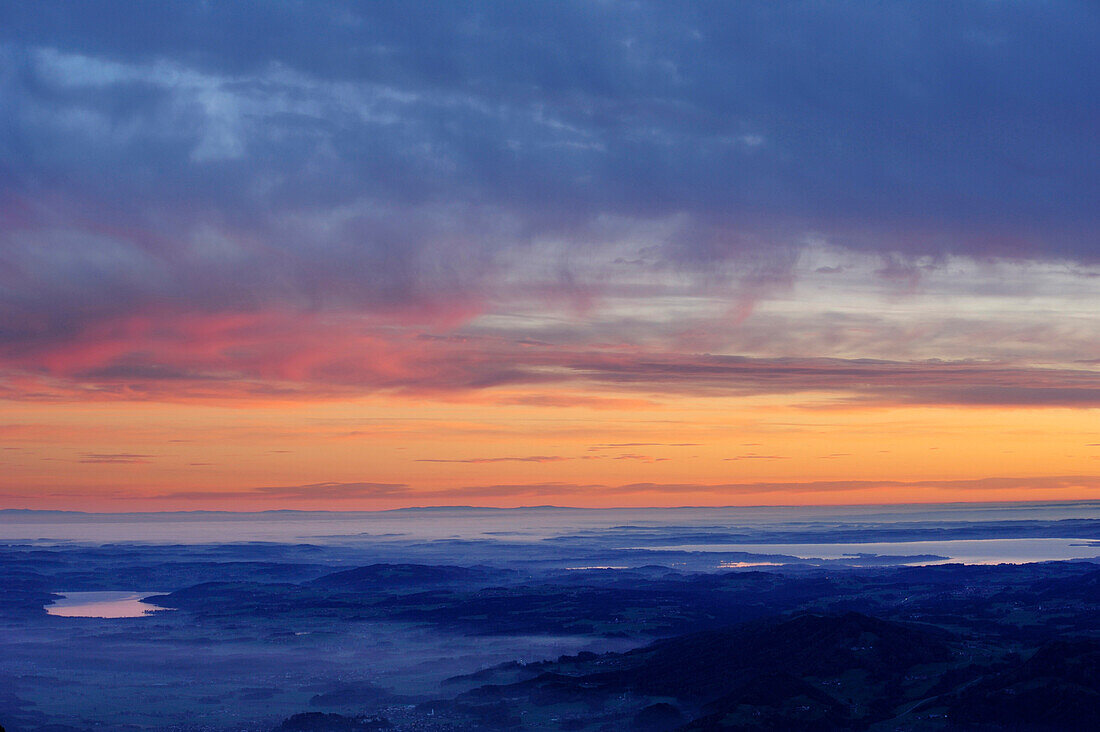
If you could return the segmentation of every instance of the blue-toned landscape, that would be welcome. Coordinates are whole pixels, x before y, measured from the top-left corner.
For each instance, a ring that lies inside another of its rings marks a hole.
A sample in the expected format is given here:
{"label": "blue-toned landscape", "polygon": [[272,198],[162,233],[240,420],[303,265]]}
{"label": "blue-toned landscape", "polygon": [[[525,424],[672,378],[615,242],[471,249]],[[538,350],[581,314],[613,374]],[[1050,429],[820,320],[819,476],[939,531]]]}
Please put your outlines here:
{"label": "blue-toned landscape", "polygon": [[0,732],[1095,732],[1100,720],[1100,0],[0,0]]}
{"label": "blue-toned landscape", "polygon": [[673,729],[957,729],[966,719],[1074,729],[1100,710],[1087,685],[1100,658],[1100,640],[1063,640],[1100,634],[1100,504],[1074,503],[646,510],[441,508],[353,514],[324,513],[111,515],[28,511],[0,512],[0,566],[3,572],[0,720],[11,730]]}

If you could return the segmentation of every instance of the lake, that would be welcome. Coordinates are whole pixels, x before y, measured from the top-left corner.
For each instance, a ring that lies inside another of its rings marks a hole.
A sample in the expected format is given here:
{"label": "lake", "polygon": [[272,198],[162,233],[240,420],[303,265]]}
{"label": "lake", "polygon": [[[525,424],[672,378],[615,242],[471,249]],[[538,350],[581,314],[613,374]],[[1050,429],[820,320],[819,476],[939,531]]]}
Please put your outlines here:
{"label": "lake", "polygon": [[901,556],[936,555],[946,559],[935,561],[920,561],[919,564],[934,564],[952,562],[971,564],[990,564],[1074,560],[1100,560],[1100,542],[1088,539],[1062,538],[999,538],[993,539],[849,543],[687,544],[668,546],[638,547],[653,550],[721,553],[738,552],[770,555],[779,554],[805,559],[837,560],[862,555]]}
{"label": "lake", "polygon": [[[967,504],[918,504],[886,506],[717,507],[587,509],[540,507],[509,509],[456,507],[369,512],[314,512],[280,511],[258,513],[198,512],[87,514],[72,512],[0,510],[0,541],[46,544],[83,543],[120,543],[205,545],[223,543],[263,542],[339,546],[370,555],[372,561],[438,561],[446,541],[460,542],[461,550],[483,562],[497,551],[522,545],[547,547],[547,556],[558,550],[566,567],[623,565],[623,548],[700,552],[735,552],[829,560],[859,554],[898,556],[934,555],[927,563],[950,561],[978,564],[1100,558],[1100,503],[1095,501]],[[728,569],[728,562],[776,562],[770,557],[719,557]],[[137,613],[146,609],[122,604],[117,611]],[[113,601],[141,603],[137,597]],[[852,543],[864,538],[873,543]]]}
{"label": "lake", "polygon": [[95,592],[68,592],[63,594],[62,598],[46,606],[47,614],[64,617],[107,618],[125,618],[140,617],[166,609],[142,602],[142,598],[157,594],[156,592],[142,592],[99,591]]}

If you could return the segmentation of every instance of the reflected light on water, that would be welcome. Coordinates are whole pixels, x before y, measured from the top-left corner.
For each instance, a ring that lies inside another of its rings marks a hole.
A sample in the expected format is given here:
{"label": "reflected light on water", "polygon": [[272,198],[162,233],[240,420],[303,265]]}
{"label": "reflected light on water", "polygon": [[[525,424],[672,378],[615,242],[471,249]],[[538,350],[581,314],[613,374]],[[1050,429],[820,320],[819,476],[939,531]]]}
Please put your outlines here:
{"label": "reflected light on water", "polygon": [[65,593],[62,598],[47,606],[46,610],[49,615],[64,617],[111,618],[125,618],[140,617],[166,609],[140,601],[144,598],[157,593],[151,592],[138,593],[132,592],[105,592],[73,592]]}

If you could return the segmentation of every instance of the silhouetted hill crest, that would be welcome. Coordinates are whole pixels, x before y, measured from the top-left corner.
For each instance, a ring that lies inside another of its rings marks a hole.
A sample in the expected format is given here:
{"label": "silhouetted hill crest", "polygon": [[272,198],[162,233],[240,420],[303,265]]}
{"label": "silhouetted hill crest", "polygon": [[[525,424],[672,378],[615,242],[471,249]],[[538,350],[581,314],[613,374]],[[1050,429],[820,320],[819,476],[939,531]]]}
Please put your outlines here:
{"label": "silhouetted hill crest", "polygon": [[442,565],[396,564],[379,563],[328,574],[312,580],[309,584],[333,589],[386,588],[452,583],[472,583],[496,580],[515,572],[482,567],[467,567]]}
{"label": "silhouetted hill crest", "polygon": [[874,677],[894,676],[915,665],[948,660],[952,656],[943,634],[850,612],[841,616],[803,615],[781,621],[755,622],[733,628],[702,632],[663,641],[634,652],[645,659],[634,669],[627,672],[633,686],[646,693],[667,693],[680,697],[713,698],[727,692],[731,683],[740,682],[742,678],[763,673],[783,673],[801,677],[838,675],[852,669],[864,670]]}
{"label": "silhouetted hill crest", "polygon": [[1059,640],[1044,645],[1023,664],[991,676],[949,697],[949,718],[961,729],[1008,729],[1028,731],[1072,732],[1096,729],[1100,714],[1100,641],[1091,640]]}
{"label": "silhouetted hill crest", "polygon": [[740,730],[799,730],[805,732],[822,732],[852,728],[852,722],[848,717],[848,709],[834,698],[798,678],[786,673],[769,673],[750,677],[719,698],[704,706],[705,715],[683,728],[687,730],[722,730],[729,732]]}

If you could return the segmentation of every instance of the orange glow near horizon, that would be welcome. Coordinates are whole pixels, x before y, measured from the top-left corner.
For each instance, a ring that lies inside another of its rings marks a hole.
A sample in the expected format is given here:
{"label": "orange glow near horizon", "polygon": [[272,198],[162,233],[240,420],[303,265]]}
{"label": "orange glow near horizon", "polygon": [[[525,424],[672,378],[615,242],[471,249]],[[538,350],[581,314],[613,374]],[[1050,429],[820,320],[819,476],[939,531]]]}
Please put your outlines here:
{"label": "orange glow near horizon", "polygon": [[1090,499],[1100,495],[1100,455],[1092,410],[985,407],[844,406],[823,393],[793,400],[774,397],[634,397],[596,391],[572,394],[578,406],[563,406],[553,392],[488,390],[475,396],[446,399],[383,395],[336,401],[254,404],[248,407],[140,402],[88,402],[66,404],[4,403],[2,503],[4,507],[98,511],[323,509],[370,510],[422,505],[563,506],[785,505]]}
{"label": "orange glow near horizon", "polygon": [[[1100,499],[1100,223],[1092,34],[1060,3],[943,13],[775,3],[679,7],[580,3],[487,12],[451,2],[447,13],[397,13],[371,2],[327,13],[309,3],[244,6],[140,4],[142,12],[91,10],[88,22],[22,2],[2,48],[0,167],[0,509],[379,509],[423,505],[667,506]],[[863,26],[879,29],[854,37],[835,28]]]}

